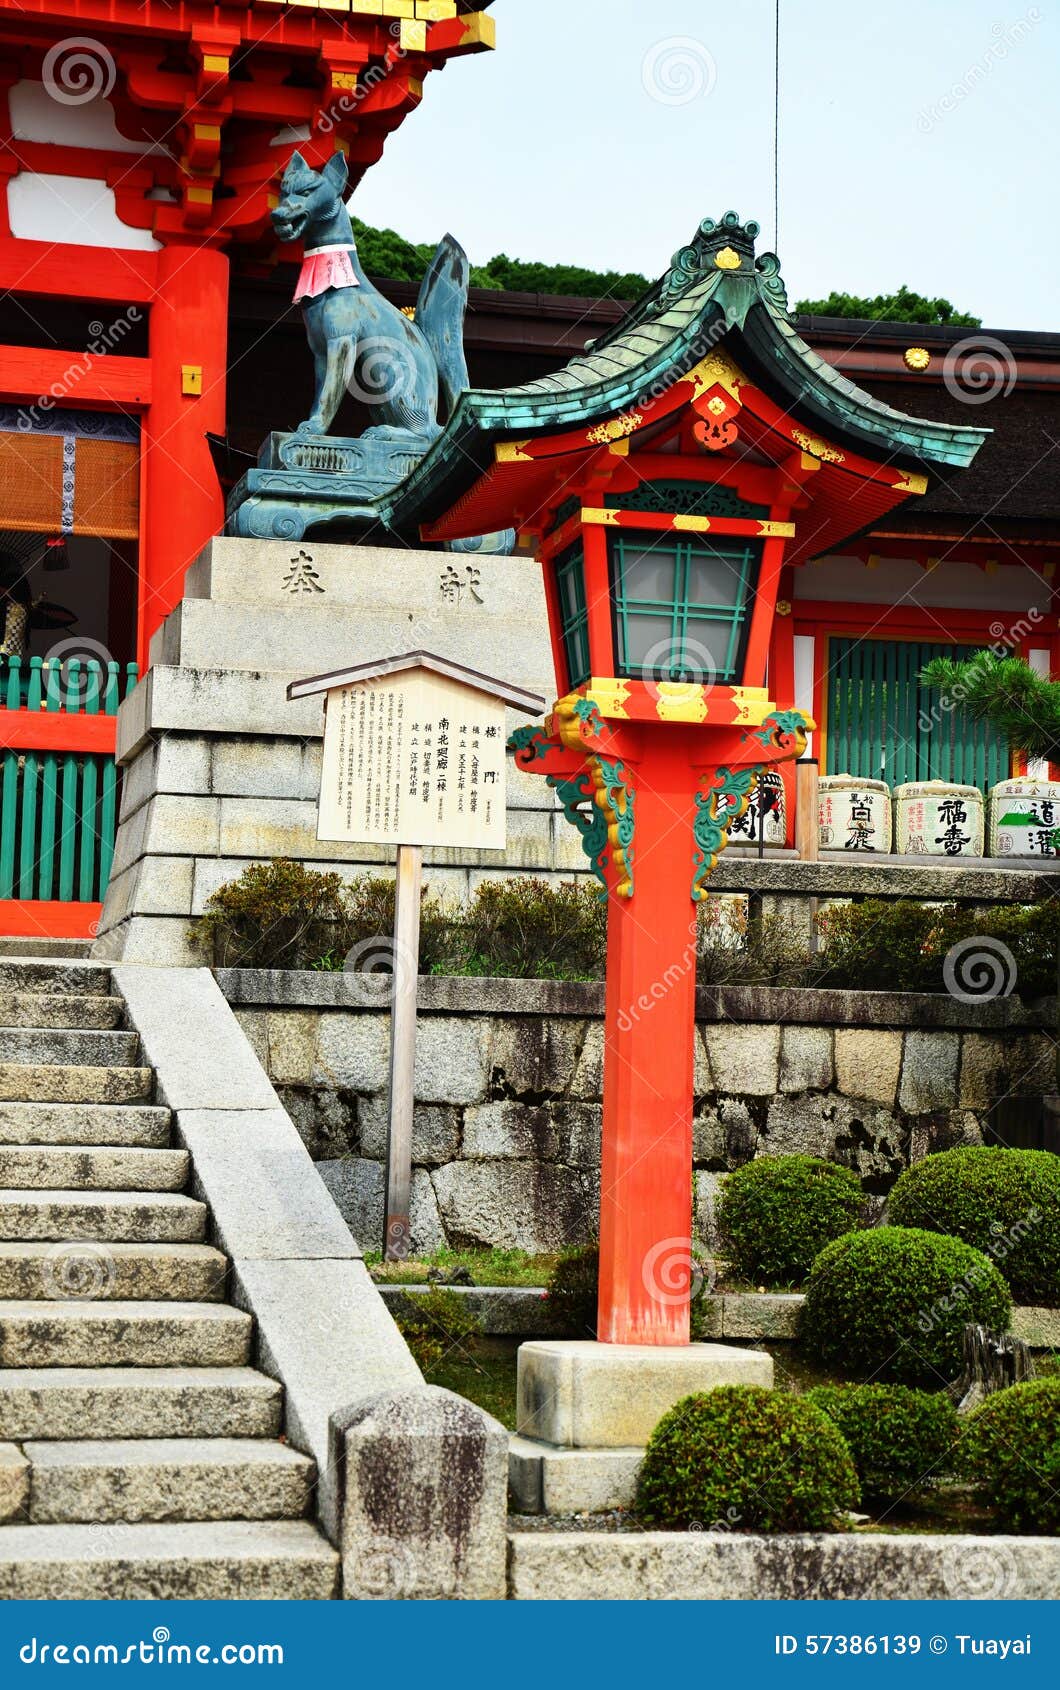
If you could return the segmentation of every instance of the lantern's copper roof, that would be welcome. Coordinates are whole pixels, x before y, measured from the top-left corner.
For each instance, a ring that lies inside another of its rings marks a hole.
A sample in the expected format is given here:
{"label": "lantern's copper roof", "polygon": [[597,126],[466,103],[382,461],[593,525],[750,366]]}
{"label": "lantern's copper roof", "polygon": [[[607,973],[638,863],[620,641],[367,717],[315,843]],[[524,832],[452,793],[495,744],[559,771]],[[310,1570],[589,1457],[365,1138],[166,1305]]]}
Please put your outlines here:
{"label": "lantern's copper roof", "polygon": [[857,455],[923,475],[967,467],[990,430],[917,419],[884,404],[855,385],[812,350],[795,329],[775,254],[754,254],[758,225],[729,212],[718,222],[703,220],[689,245],[677,252],[666,272],[609,332],[555,373],[503,390],[470,390],[461,396],[445,429],[415,472],[390,497],[383,512],[389,524],[400,530],[438,521],[459,499],[465,505],[476,479],[488,473],[498,445],[608,422],[636,411],[701,365],[712,351],[722,350],[785,416]]}

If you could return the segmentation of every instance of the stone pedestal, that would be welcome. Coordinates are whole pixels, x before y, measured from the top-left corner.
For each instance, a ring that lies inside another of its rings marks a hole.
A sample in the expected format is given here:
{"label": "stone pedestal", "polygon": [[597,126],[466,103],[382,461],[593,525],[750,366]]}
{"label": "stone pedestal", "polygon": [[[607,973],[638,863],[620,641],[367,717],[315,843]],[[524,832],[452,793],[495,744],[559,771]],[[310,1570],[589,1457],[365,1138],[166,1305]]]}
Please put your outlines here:
{"label": "stone pedestal", "polygon": [[[124,781],[115,854],[94,953],[107,959],[167,963],[199,961],[189,937],[189,918],[202,913],[210,893],[254,862],[284,856],[349,875],[385,870],[393,855],[380,847],[317,842],[316,827],[323,717],[319,698],[288,702],[285,687],[295,678],[418,648],[432,651],[553,698],[556,691],[539,564],[531,558],[219,538],[211,542],[188,572],[183,599],[152,640],[150,670],[118,714],[117,747]],[[426,881],[435,892],[464,898],[482,876],[508,872],[567,878],[588,868],[576,832],[567,826],[547,786],[508,764],[508,848],[505,854],[439,850],[425,853]],[[512,712],[509,729],[525,720]]]}
{"label": "stone pedestal", "polygon": [[602,1344],[591,1340],[525,1342],[518,1351],[517,1434],[511,1441],[509,1474],[512,1503],[517,1512],[569,1514],[631,1507],[644,1449],[661,1417],[685,1396],[722,1385],[743,1384],[773,1387],[773,1359],[766,1352],[710,1343],[667,1346]]}

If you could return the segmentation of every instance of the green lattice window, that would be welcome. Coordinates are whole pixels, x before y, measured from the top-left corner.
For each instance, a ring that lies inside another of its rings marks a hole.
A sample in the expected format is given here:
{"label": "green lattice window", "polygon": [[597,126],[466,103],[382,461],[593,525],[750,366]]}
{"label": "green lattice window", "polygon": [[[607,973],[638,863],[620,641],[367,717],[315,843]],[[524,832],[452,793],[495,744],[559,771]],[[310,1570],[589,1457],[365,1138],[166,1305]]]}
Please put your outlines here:
{"label": "green lattice window", "polygon": [[564,552],[556,562],[556,581],[560,612],[562,635],[570,687],[577,687],[590,678],[591,670],[589,650],[587,609],[585,592],[583,551],[579,544]]}
{"label": "green lattice window", "polygon": [[759,543],[687,540],[626,531],[608,535],[617,674],[639,678],[732,683],[739,681],[749,619],[751,588],[756,577],[760,554]]}

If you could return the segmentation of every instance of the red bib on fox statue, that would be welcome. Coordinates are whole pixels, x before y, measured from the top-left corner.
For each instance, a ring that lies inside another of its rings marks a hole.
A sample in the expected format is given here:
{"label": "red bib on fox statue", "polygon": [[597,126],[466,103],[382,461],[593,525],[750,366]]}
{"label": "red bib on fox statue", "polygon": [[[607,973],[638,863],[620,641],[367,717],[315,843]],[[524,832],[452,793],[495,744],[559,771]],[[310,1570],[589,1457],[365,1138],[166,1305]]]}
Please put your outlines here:
{"label": "red bib on fox statue", "polygon": [[344,245],[331,245],[306,250],[293,297],[295,303],[306,297],[315,297],[329,288],[359,287],[360,283],[354,271],[350,255],[354,248]]}

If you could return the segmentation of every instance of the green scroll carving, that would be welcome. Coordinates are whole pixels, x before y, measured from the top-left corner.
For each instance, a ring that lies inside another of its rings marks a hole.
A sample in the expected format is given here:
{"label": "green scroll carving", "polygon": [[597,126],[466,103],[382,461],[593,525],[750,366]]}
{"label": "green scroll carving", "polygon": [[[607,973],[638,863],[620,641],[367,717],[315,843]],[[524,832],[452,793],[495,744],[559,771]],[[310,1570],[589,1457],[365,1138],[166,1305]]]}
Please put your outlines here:
{"label": "green scroll carving", "polygon": [[729,826],[746,808],[759,772],[756,767],[734,770],[718,768],[714,785],[695,793],[696,812],[693,821],[693,836],[695,843],[693,854],[694,870],[691,885],[691,895],[694,902],[702,901],[707,895],[704,884],[715,866],[719,855],[727,843]]}

